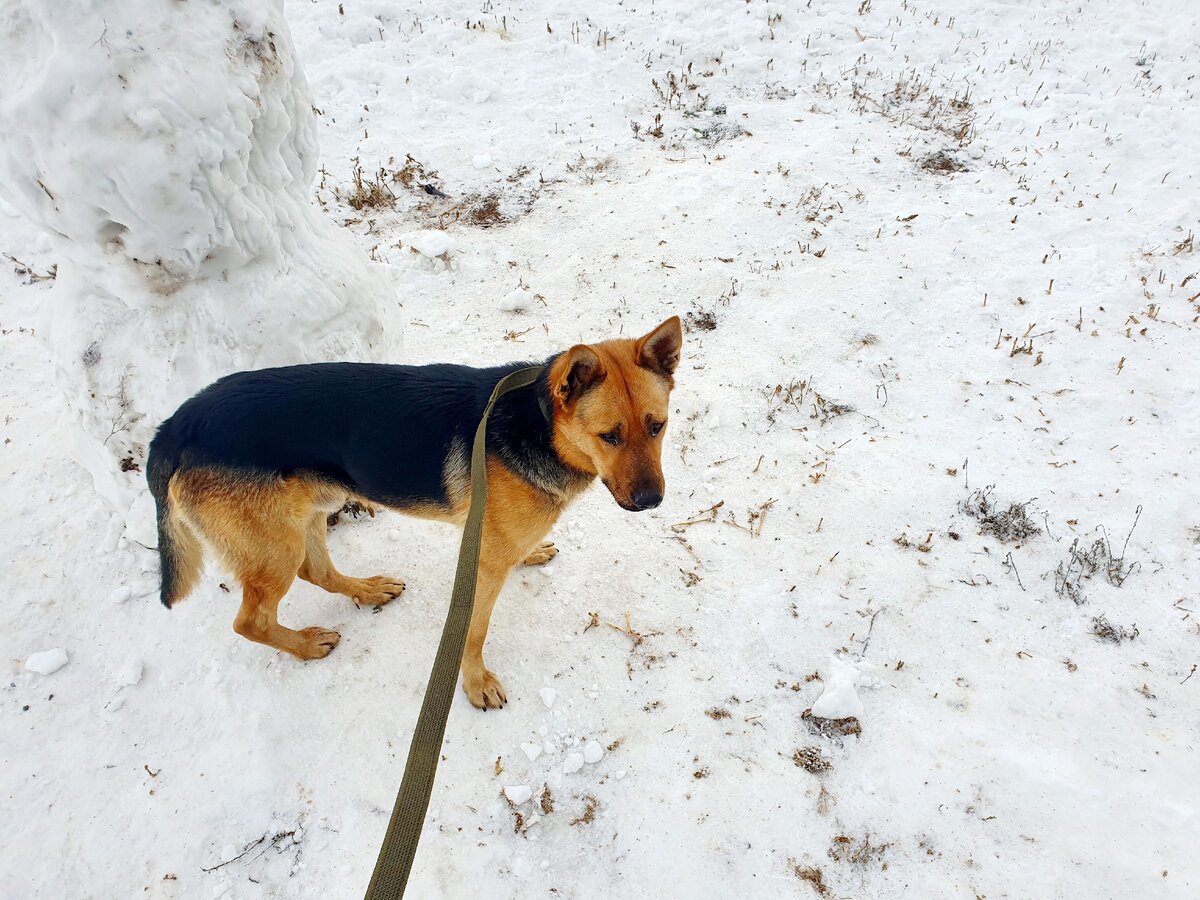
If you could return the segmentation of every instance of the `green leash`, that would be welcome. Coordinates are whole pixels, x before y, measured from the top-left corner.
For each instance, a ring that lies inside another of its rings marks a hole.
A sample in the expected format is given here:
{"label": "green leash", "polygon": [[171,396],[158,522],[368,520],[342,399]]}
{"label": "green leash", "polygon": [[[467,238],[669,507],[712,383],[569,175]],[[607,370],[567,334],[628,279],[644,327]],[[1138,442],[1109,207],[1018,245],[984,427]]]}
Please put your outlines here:
{"label": "green leash", "polygon": [[403,897],[419,841],[437,770],[446,723],[452,703],[475,598],[483,519],[487,496],[485,439],[488,418],[497,400],[509,392],[534,384],[543,372],[542,366],[515,371],[501,379],[493,390],[475,434],[471,462],[471,503],[463,533],[451,602],[411,743],[403,778],[366,895],[366,900],[396,900]]}

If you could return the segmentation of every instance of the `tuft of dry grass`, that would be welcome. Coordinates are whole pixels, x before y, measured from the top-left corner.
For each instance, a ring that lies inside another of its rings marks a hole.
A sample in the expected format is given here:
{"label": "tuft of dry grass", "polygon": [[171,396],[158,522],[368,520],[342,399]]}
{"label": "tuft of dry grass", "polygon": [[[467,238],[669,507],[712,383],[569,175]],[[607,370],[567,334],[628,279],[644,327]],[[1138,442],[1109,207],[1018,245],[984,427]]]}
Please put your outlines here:
{"label": "tuft of dry grass", "polygon": [[[869,834],[864,834],[862,838],[855,840],[845,835],[840,835],[833,838],[828,853],[829,857],[838,863],[863,866],[881,861],[883,856],[891,845],[886,843],[873,845]],[[886,868],[885,862],[882,868]]]}
{"label": "tuft of dry grass", "polygon": [[807,746],[797,749],[793,754],[792,759],[794,764],[812,774],[821,774],[828,771],[833,767],[830,760],[822,754],[819,748],[815,746]]}
{"label": "tuft of dry grass", "polygon": [[862,730],[859,720],[853,716],[841,718],[827,718],[814,716],[810,707],[802,713],[802,719],[814,733],[825,737],[836,738],[852,735],[860,735]]}
{"label": "tuft of dry grass", "polygon": [[352,182],[353,188],[346,199],[347,204],[356,211],[371,209],[391,209],[395,204],[396,196],[387,184],[387,173],[382,167],[372,176],[366,176],[358,157],[352,160]]}
{"label": "tuft of dry grass", "polygon": [[996,502],[992,495],[994,484],[973,492],[960,504],[960,510],[978,521],[980,534],[993,536],[1003,543],[1023,542],[1041,533],[1041,529],[1033,522],[1028,513],[1028,508],[1032,500],[1021,503],[1011,503],[1005,506]]}
{"label": "tuft of dry grass", "polygon": [[584,797],[585,805],[583,811],[569,823],[572,826],[587,825],[594,821],[599,802],[594,796],[587,795]]}
{"label": "tuft of dry grass", "polygon": [[925,171],[933,173],[946,175],[968,171],[968,166],[948,151],[938,151],[919,160],[918,166]]}
{"label": "tuft of dry grass", "polygon": [[1111,624],[1103,614],[1092,619],[1092,633],[1101,640],[1110,643],[1119,644],[1127,640],[1134,640],[1140,633],[1135,624],[1128,628]]}
{"label": "tuft of dry grass", "polygon": [[828,896],[830,892],[829,888],[824,883],[822,870],[814,866],[803,866],[793,860],[789,860],[789,864],[795,876],[801,880],[809,883],[820,897]]}

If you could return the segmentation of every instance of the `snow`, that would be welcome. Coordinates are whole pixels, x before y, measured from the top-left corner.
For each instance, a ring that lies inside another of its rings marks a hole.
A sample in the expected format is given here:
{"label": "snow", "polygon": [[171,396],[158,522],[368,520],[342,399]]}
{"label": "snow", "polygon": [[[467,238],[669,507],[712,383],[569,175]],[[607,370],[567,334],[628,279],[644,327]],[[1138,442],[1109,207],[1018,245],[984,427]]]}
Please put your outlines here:
{"label": "snow", "polygon": [[522,288],[517,288],[506,294],[501,300],[499,304],[499,308],[504,311],[517,312],[523,312],[529,310],[532,304],[532,297],[528,291]]}
{"label": "snow", "polygon": [[0,143],[0,194],[48,238],[58,275],[39,324],[74,426],[68,433],[73,453],[140,543],[154,545],[153,516],[144,484],[145,449],[157,423],[194,392],[231,370],[334,358],[393,358],[398,348],[398,327],[386,333],[382,316],[393,296],[383,275],[313,201],[311,188],[318,165],[317,131],[311,94],[295,61],[281,2],[232,1],[164,5],[148,0],[127,0],[102,6],[80,0],[48,7],[19,0],[6,5],[0,37],[0,119],[21,125]]}
{"label": "snow", "polygon": [[56,648],[30,654],[25,661],[25,670],[43,675],[53,674],[68,663],[68,655],[64,649]]}
{"label": "snow", "polygon": [[[76,237],[122,199],[107,178],[151,192],[169,163],[106,139],[78,147],[79,119],[158,111],[193,150],[202,132],[160,92],[135,103],[80,83],[129,64],[154,85],[188,84],[128,50],[137,41],[162,41],[163,7],[146,5],[129,25],[111,4],[68,11],[14,45],[23,2],[0,10],[0,120],[56,137],[37,152],[0,153],[0,493],[5,501],[0,634],[12,669],[0,713],[0,796],[22,827],[7,830],[0,879],[11,896],[361,897],[392,805],[450,591],[459,541],[451,527],[382,513],[333,528],[330,553],[342,572],[403,577],[407,593],[375,616],[299,581],[280,608],[285,625],[337,627],[343,640],[330,659],[300,664],[232,634],[238,587],[213,567],[188,601],[167,612],[150,594],[157,567],[72,456],[80,421],[118,391],[122,359],[135,364],[147,435],[164,408],[214,374],[279,356],[391,358],[373,340],[404,332],[407,362],[535,360],[578,342],[639,334],[676,312],[689,321],[664,450],[667,496],[659,510],[629,515],[598,484],[556,526],[553,570],[515,569],[494,611],[485,657],[509,696],[504,710],[479,713],[457,696],[410,893],[426,898],[641,897],[662,884],[672,897],[818,897],[807,868],[837,897],[1198,897],[1198,665],[1200,361],[1195,351],[1200,274],[1196,96],[1194,3],[989,4],[908,2],[700,5],[669,0],[588,8],[557,1],[411,4],[318,2],[285,7],[314,114],[279,83],[248,79],[283,153],[306,161],[275,197],[290,212],[316,197],[300,231],[330,238],[318,251],[230,272],[230,294],[128,295],[179,325],[170,339],[104,298],[78,315],[77,289],[124,296],[133,264],[45,236],[51,217]],[[221,224],[208,201],[147,211],[149,234],[178,238],[176,265]],[[1035,534],[1007,543],[962,505],[989,484],[1000,516],[1025,501]],[[395,204],[369,210],[348,205],[356,157],[367,175],[385,167]],[[191,72],[227,27],[211,3],[180,14],[213,16],[177,67]],[[73,371],[95,332],[104,339],[98,406]],[[21,85],[59,79],[72,104],[18,110]],[[844,712],[861,703],[861,734],[825,733],[805,710]],[[48,679],[24,668],[31,650],[67,647],[71,662]],[[61,220],[28,177],[37,164],[64,180]],[[414,253],[407,236],[428,229],[453,239],[448,261]],[[106,422],[96,457],[112,460],[142,439]],[[253,155],[233,155],[234,180],[269,175]],[[519,317],[498,306],[517,287],[540,299]],[[215,122],[258,109],[253,100],[223,106],[211,92]],[[530,787],[519,831],[503,787]],[[227,184],[192,158],[199,191]],[[136,687],[115,682],[131,659],[143,663]],[[392,182],[410,155],[426,173]],[[1101,615],[1118,631],[1117,643],[1093,634]],[[40,68],[53,44],[66,77]],[[245,208],[272,208],[248,186]],[[144,472],[117,473],[139,492]]]}
{"label": "snow", "polygon": [[530,762],[534,761],[543,753],[543,746],[537,743],[523,742],[520,746],[522,751]]}
{"label": "snow", "polygon": [[503,790],[509,801],[515,805],[520,805],[528,801],[532,795],[532,789],[527,785],[512,785],[505,786]]}
{"label": "snow", "polygon": [[835,656],[830,658],[828,665],[824,670],[823,691],[811,709],[814,716],[834,719],[846,717],[863,717],[863,704],[857,693],[857,688],[860,672],[856,665]]}
{"label": "snow", "polygon": [[430,259],[435,259],[444,256],[453,249],[454,242],[452,237],[444,231],[432,230],[422,230],[407,235],[407,243],[418,253]]}
{"label": "snow", "polygon": [[585,762],[585,758],[583,754],[579,752],[571,752],[566,755],[562,765],[562,772],[567,775],[571,775],[581,770]]}
{"label": "snow", "polygon": [[125,686],[133,686],[139,683],[143,674],[143,663],[140,659],[134,658],[130,658],[123,663],[116,673],[115,678],[118,685]]}

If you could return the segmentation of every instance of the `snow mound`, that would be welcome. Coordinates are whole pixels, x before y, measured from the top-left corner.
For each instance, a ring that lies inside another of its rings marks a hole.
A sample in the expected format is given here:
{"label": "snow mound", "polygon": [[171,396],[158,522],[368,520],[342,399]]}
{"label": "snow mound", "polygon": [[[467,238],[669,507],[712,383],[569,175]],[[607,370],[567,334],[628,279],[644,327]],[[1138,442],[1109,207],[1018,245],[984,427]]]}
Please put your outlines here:
{"label": "snow mound", "polygon": [[416,232],[410,233],[406,239],[409,246],[418,253],[427,258],[434,259],[445,256],[454,248],[454,239],[444,231],[434,230],[423,230]]}
{"label": "snow mound", "polygon": [[59,268],[42,329],[73,419],[74,452],[103,494],[125,518],[132,538],[154,544],[154,518],[144,482],[145,448],[156,427],[180,402],[221,375],[241,369],[333,359],[396,359],[399,338],[385,334],[381,311],[394,300],[386,279],[309,199],[318,157],[313,101],[295,57],[281,2],[226,0],[201,4],[124,0],[99,5],[79,0],[48,5],[26,0],[7,4],[0,33],[0,121],[22,123],[0,139],[0,192],[24,217],[51,237]]}
{"label": "snow mound", "polygon": [[812,707],[812,715],[821,718],[836,719],[850,717],[862,718],[863,705],[856,690],[862,673],[858,665],[841,657],[830,657],[828,668],[824,674],[824,690]]}

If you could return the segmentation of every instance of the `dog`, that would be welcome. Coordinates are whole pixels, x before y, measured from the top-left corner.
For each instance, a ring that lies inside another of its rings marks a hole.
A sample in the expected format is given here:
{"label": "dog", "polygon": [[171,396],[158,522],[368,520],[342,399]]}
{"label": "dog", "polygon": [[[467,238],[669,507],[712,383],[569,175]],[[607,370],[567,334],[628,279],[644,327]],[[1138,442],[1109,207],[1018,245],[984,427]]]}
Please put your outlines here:
{"label": "dog", "polygon": [[[339,633],[316,625],[295,631],[278,623],[278,607],[296,576],[364,606],[382,606],[402,593],[405,583],[385,575],[358,579],[338,572],[326,547],[327,516],[351,501],[463,525],[471,500],[470,456],[474,434],[494,385],[527,362],[483,369],[445,364],[414,366],[356,363],[320,363],[238,373],[222,378],[184,403],[158,430],[148,452],[147,479],[156,503],[162,602],[168,609],[188,595],[198,580],[207,547],[240,581],[243,598],[233,626],[236,633],[306,660],[326,657],[339,643]],[[496,403],[486,429],[488,490],[475,604],[461,664],[462,686],[474,707],[502,708],[507,698],[500,680],[484,664],[483,649],[492,609],[510,571],[519,564],[543,564],[558,552],[545,538],[567,505],[599,478],[622,508],[636,512],[658,507],[665,491],[660,452],[683,339],[679,317],[671,317],[643,337],[577,345],[546,360],[535,385],[510,392]]]}

